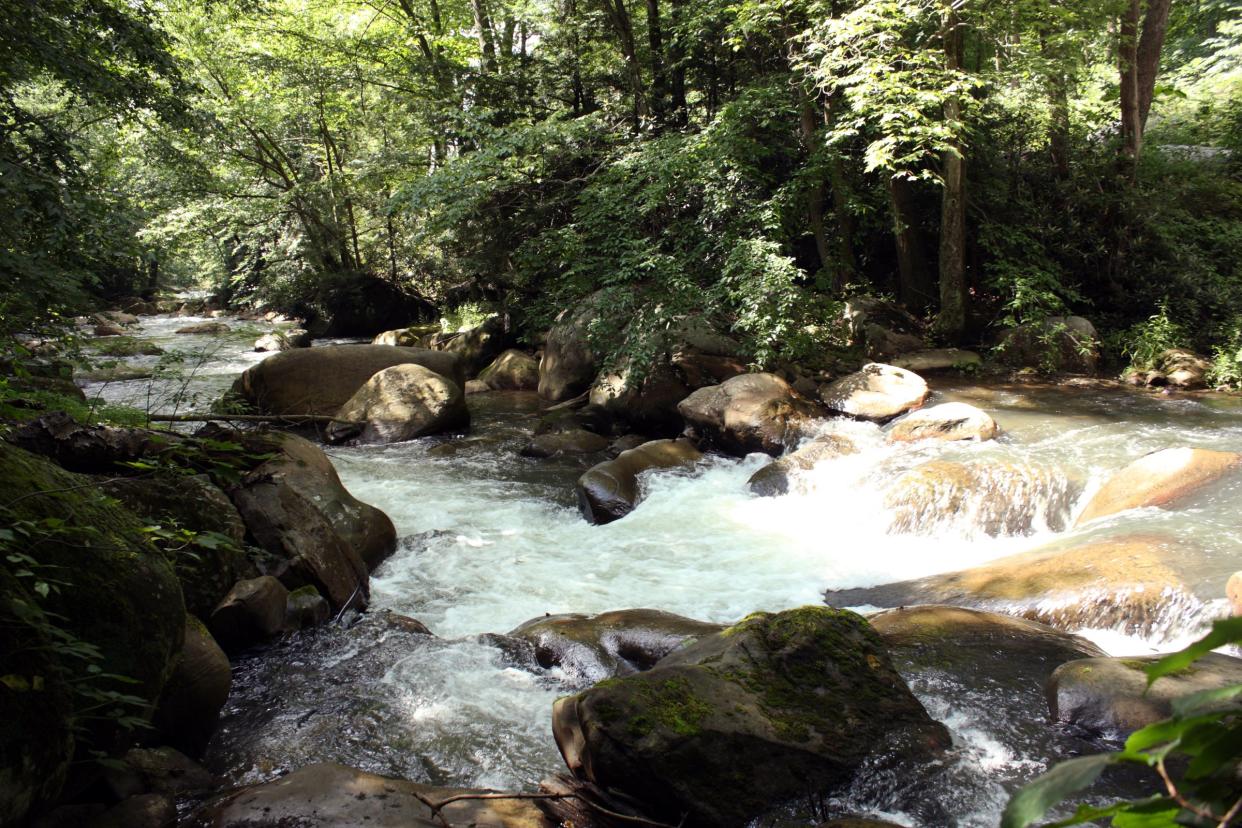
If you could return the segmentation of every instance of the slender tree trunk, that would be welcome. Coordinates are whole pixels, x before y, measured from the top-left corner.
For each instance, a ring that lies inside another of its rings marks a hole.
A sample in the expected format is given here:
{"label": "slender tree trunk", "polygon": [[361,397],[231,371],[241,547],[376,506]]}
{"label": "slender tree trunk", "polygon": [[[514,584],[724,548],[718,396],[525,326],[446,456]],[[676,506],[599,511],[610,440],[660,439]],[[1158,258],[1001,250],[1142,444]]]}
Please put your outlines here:
{"label": "slender tree trunk", "polygon": [[1121,137],[1121,161],[1128,177],[1132,176],[1141,150],[1142,132],[1139,103],[1138,62],[1138,38],[1142,0],[1128,0],[1119,31],[1118,60],[1120,91]]}
{"label": "slender tree trunk", "polygon": [[641,69],[637,53],[631,18],[623,0],[603,0],[604,8],[618,38],[620,48],[628,70],[633,100],[634,119],[636,127],[647,119],[649,112]]}
{"label": "slender tree trunk", "polygon": [[647,20],[648,40],[652,78],[651,101],[652,116],[659,122],[663,122],[666,116],[668,97],[668,80],[666,70],[660,7],[659,0],[645,0]]}
{"label": "slender tree trunk", "polygon": [[481,66],[485,73],[495,74],[497,70],[497,59],[494,36],[490,18],[484,0],[471,0],[471,8],[473,13],[481,55]]}
{"label": "slender tree trunk", "polygon": [[1158,74],[1161,55],[1167,31],[1171,0],[1149,0],[1136,53],[1137,74],[1138,118],[1140,132],[1144,131],[1154,96],[1155,85]]}
{"label": "slender tree trunk", "polygon": [[[834,263],[825,228],[823,207],[825,191],[823,179],[818,179],[812,183],[807,194],[807,214],[822,269],[828,270]],[[809,159],[814,160],[816,153],[816,137],[817,119],[812,102],[805,92],[800,91],[800,127],[802,142]],[[836,271],[834,266],[833,271],[833,288],[839,289]]]}
{"label": "slender tree trunk", "polygon": [[688,121],[688,111],[686,93],[686,55],[680,27],[682,20],[684,0],[672,0],[672,29],[669,40],[668,57],[670,80],[671,112],[673,121],[678,125],[685,125]]}
{"label": "slender tree trunk", "polygon": [[[943,153],[942,164],[943,187],[939,254],[940,308],[936,324],[940,332],[951,340],[959,340],[965,330],[967,293],[965,275],[965,161],[959,145],[953,144]],[[945,67],[952,75],[961,69],[961,30],[958,15],[950,0],[946,5],[945,30]],[[945,104],[944,117],[952,130],[961,119],[961,102],[954,97],[950,97]]]}
{"label": "slender tree trunk", "polygon": [[915,214],[912,188],[909,180],[899,176],[890,176],[888,180],[888,190],[898,264],[898,296],[902,304],[913,311],[920,311],[928,307],[934,299],[934,287],[930,274],[925,250],[914,222]]}

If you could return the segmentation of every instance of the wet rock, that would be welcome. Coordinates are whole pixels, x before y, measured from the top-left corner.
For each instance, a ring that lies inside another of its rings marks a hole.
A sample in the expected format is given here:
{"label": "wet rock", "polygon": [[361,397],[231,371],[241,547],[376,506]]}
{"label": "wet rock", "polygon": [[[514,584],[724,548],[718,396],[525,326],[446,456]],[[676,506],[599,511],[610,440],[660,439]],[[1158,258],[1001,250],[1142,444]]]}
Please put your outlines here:
{"label": "wet rock", "polygon": [[1226,584],[1226,595],[1230,605],[1233,616],[1242,616],[1242,570],[1231,575]]}
{"label": "wet rock", "polygon": [[982,366],[982,359],[976,352],[953,348],[923,350],[903,354],[890,360],[891,365],[917,373],[925,373],[952,370],[973,370]]}
{"label": "wet rock", "polygon": [[1214,690],[1242,683],[1242,659],[1216,653],[1209,653],[1185,669],[1158,679],[1148,687],[1145,669],[1158,660],[1160,656],[1121,658],[1098,657],[1074,661],[1060,666],[1052,675],[1046,687],[1052,719],[1079,727],[1109,739],[1122,740],[1134,731],[1171,716],[1173,701],[1193,693]]}
{"label": "wet rock", "polygon": [[187,615],[184,643],[175,667],[161,696],[155,712],[154,723],[166,743],[194,756],[200,757],[215,729],[220,711],[227,700],[231,687],[231,670],[228,658],[200,620]]}
{"label": "wet rock", "polygon": [[597,358],[590,348],[588,329],[592,321],[599,315],[600,305],[604,300],[604,292],[600,291],[584,300],[576,307],[563,310],[548,333],[540,366],[538,392],[540,397],[550,402],[560,402],[571,398],[587,390],[594,379],[598,369]]}
{"label": "wet rock", "polygon": [[507,345],[510,338],[506,333],[504,319],[499,316],[493,316],[477,327],[455,334],[442,346],[445,351],[456,354],[461,358],[466,377],[475,377],[501,355]]}
{"label": "wet rock", "polygon": [[172,747],[163,746],[155,748],[134,748],[124,754],[118,767],[109,768],[105,775],[109,788],[116,797],[122,799],[143,794],[152,793],[175,797],[182,797],[203,794],[220,786],[221,780],[201,765]]}
{"label": "wet rock", "polygon": [[414,618],[385,610],[380,615],[380,619],[388,628],[412,635],[418,635],[433,636],[432,631],[420,621]]}
{"label": "wet rock", "polygon": [[125,326],[138,324],[140,320],[136,315],[117,310],[109,310],[104,315],[106,318],[119,325]]}
{"label": "wet rock", "polygon": [[209,620],[211,632],[215,639],[230,649],[241,649],[274,637],[283,630],[288,605],[289,591],[278,579],[270,575],[264,575],[260,577],[238,581],[212,613]]}
{"label": "wet rock", "polygon": [[120,326],[111,322],[102,322],[94,326],[93,333],[95,337],[102,337],[125,336],[125,330]]}
{"label": "wet rock", "polygon": [[537,389],[539,380],[539,363],[534,357],[521,351],[511,349],[505,351],[479,373],[478,379],[494,390],[511,390],[524,391]]}
{"label": "wet rock", "polygon": [[735,377],[721,384],[697,390],[679,404],[678,409],[687,424],[706,441],[730,453],[744,455],[753,452],[763,452],[777,456],[798,443],[813,420],[824,413],[818,405],[798,395],[787,382],[773,374],[757,373]]}
{"label": "wet rock", "polygon": [[64,641],[55,641],[17,607],[37,607],[54,619],[57,629],[99,652],[90,662],[104,673],[128,677],[126,684],[100,676],[96,688],[132,695],[152,706],[166,684],[183,641],[185,612],[179,584],[167,559],[151,544],[138,518],[96,489],[92,479],[68,472],[41,458],[0,441],[0,480],[4,481],[7,519],[41,525],[52,519],[63,523],[20,550],[34,561],[25,568],[57,574],[57,587],[37,596],[34,581],[15,577],[8,567],[0,567],[0,660],[4,665],[5,725],[0,730],[0,822],[18,822],[32,807],[55,797],[63,784],[76,748],[85,762],[89,749],[112,753],[128,736],[112,718],[90,714],[94,701],[70,691],[65,677],[83,676],[86,666],[81,658],[65,654]]}
{"label": "wet rock", "polygon": [[49,458],[65,469],[77,472],[115,474],[123,464],[139,460],[169,442],[175,442],[180,438],[170,435],[158,435],[146,430],[82,425],[64,412],[53,412],[44,415],[11,431],[6,437],[8,442],[30,452]]}
{"label": "wet rock", "polygon": [[583,430],[606,436],[611,432],[613,422],[610,414],[598,406],[586,405],[578,408],[563,408],[548,412],[538,422],[535,429],[535,436],[554,433]]}
{"label": "wet rock", "polygon": [[1079,525],[1129,509],[1149,507],[1171,507],[1229,473],[1235,471],[1242,459],[1240,454],[1189,448],[1170,448],[1151,453],[1135,461],[1110,478],[1086,506],[1075,525]]}
{"label": "wet rock", "polygon": [[1095,373],[1099,359],[1099,336],[1091,321],[1077,316],[1057,316],[1038,322],[1024,324],[1008,332],[1003,339],[999,350],[1001,359],[1005,364],[1015,367],[1043,368],[1071,373]]}
{"label": "wet rock", "polygon": [[869,363],[857,372],[834,381],[820,389],[820,399],[830,411],[857,419],[883,423],[921,406],[930,394],[925,381],[918,375],[904,369],[879,363]]}
{"label": "wet rock", "polygon": [[154,793],[134,796],[124,800],[108,810],[91,823],[92,828],[173,828],[177,823],[178,816],[175,801],[169,796]]}
{"label": "wet rock", "polygon": [[886,490],[884,502],[892,514],[891,532],[914,534],[936,534],[948,521],[968,525],[989,536],[1030,535],[1040,519],[1053,531],[1064,530],[1078,487],[1057,473],[1044,468],[995,462],[973,462],[933,461],[917,467],[902,475]]}
{"label": "wet rock", "polygon": [[632,385],[628,371],[608,372],[600,375],[591,389],[589,399],[590,403],[608,412],[615,420],[625,423],[631,428],[656,435],[674,436],[682,430],[682,419],[678,409],[678,404],[691,393],[691,389],[671,366],[658,366],[639,382]]}
{"label": "wet rock", "polygon": [[867,818],[853,817],[845,817],[827,821],[819,824],[816,828],[901,828],[903,827],[891,822]]}
{"label": "wet rock", "polygon": [[246,530],[241,516],[226,494],[205,475],[155,474],[147,477],[113,478],[101,482],[101,489],[121,502],[151,524],[183,528],[196,534],[184,550],[173,557],[173,565],[181,583],[187,611],[205,620],[237,580],[253,570],[242,549]]}
{"label": "wet rock", "polygon": [[623,452],[640,446],[651,441],[651,437],[640,434],[628,434],[617,438],[610,443],[608,447],[609,453],[615,457]]}
{"label": "wet rock", "polygon": [[312,628],[326,623],[332,618],[331,607],[314,586],[308,585],[290,592],[288,599],[284,627],[289,630],[298,630]]}
{"label": "wet rock", "polygon": [[205,322],[183,327],[176,330],[175,333],[184,335],[193,334],[219,334],[229,331],[228,324],[221,322]]}
{"label": "wet rock", "polygon": [[484,382],[479,380],[468,380],[465,384],[463,391],[467,396],[475,394],[484,393],[494,390]]}
{"label": "wet rock", "polygon": [[333,443],[355,438],[361,443],[392,443],[469,427],[469,413],[461,387],[456,383],[420,365],[404,364],[387,368],[373,375],[336,413],[336,421],[327,426],[327,436]]}
{"label": "wet rock", "polygon": [[582,693],[555,702],[553,732],[569,770],[588,783],[633,797],[655,818],[691,826],[739,826],[812,789],[827,796],[847,785],[866,759],[895,750],[909,756],[929,756],[950,744],[947,731],[928,716],[891,664],[878,635],[856,614],[820,607],[807,607],[777,614],[757,613],[735,626],[674,651],[649,671],[606,681]]}
{"label": "wet rock", "polygon": [[353,497],[343,486],[330,460],[318,446],[304,439],[288,434],[273,434],[264,438],[262,444],[279,453],[244,476],[240,486],[231,493],[253,539],[263,548],[287,563],[289,569],[280,576],[293,589],[308,583],[317,586],[337,610],[344,606],[364,607],[367,594],[367,575],[396,549],[396,531],[390,519],[382,511]]}
{"label": "wet rock", "polygon": [[442,808],[443,822],[436,818],[424,800],[439,802],[471,790],[440,788],[371,774],[336,764],[325,763],[307,766],[274,781],[233,792],[200,808],[183,823],[191,828],[248,828],[260,826],[297,826],[301,828],[331,828],[348,825],[375,828],[444,828],[445,823],[452,826],[475,826],[493,828],[553,828],[534,803],[515,799],[464,800],[451,803]]}
{"label": "wet rock", "polygon": [[277,331],[266,334],[256,340],[254,347],[255,352],[278,352],[298,348],[309,348],[312,344],[312,338],[307,331],[300,329],[292,329],[285,331]]}
{"label": "wet rock", "polygon": [[857,449],[853,442],[844,436],[835,434],[818,437],[805,444],[797,450],[778,459],[757,471],[749,478],[747,486],[755,494],[761,496],[777,496],[787,494],[796,487],[796,479],[799,473],[811,470],[819,462],[841,456],[856,453]]}
{"label": "wet rock", "polygon": [[708,354],[692,350],[679,350],[672,355],[671,363],[677,370],[688,387],[694,389],[722,383],[734,377],[747,373],[748,369],[743,359],[736,356]]}
{"label": "wet rock", "polygon": [[856,296],[846,301],[844,315],[853,344],[863,346],[868,357],[872,359],[883,359],[901,354],[920,351],[927,348],[922,336],[922,326],[913,316],[892,302],[869,296]]}
{"label": "wet rock", "polygon": [[666,469],[691,466],[702,459],[702,454],[686,440],[670,440],[653,441],[620,454],[617,458],[593,466],[578,479],[576,486],[580,510],[589,522],[597,524],[608,523],[625,516],[637,506],[641,499],[639,476],[644,472],[654,469]]}
{"label": "wet rock", "polygon": [[588,454],[602,451],[608,447],[608,438],[581,428],[572,430],[536,435],[521,451],[522,456],[545,458],[568,454]]}
{"label": "wet rock", "polygon": [[281,415],[309,415],[332,416],[376,373],[396,365],[411,364],[421,365],[461,386],[465,382],[461,363],[457,355],[431,350],[373,345],[339,345],[290,350],[277,353],[245,371],[233,385],[229,395],[252,406],[260,412]]}
{"label": "wet rock", "polygon": [[1202,356],[1185,349],[1169,349],[1160,354],[1157,360],[1158,370],[1164,374],[1167,384],[1174,387],[1190,390],[1203,388],[1207,386],[1206,378],[1211,369],[1211,362]]}
{"label": "wet rock", "polygon": [[721,626],[653,609],[632,609],[607,612],[596,615],[570,614],[543,616],[526,622],[507,634],[509,638],[529,642],[535,662],[544,669],[559,667],[568,675],[571,686],[585,687],[609,677],[627,675],[652,668],[661,659],[688,641],[720,631]]}
{"label": "wet rock", "polygon": [[966,403],[952,402],[914,411],[893,423],[888,432],[888,439],[892,442],[908,442],[930,439],[945,441],[973,440],[982,441],[994,439],[1000,431],[994,419],[985,412]]}
{"label": "wet rock", "polygon": [[1118,628],[1130,634],[1150,634],[1170,612],[1198,608],[1199,602],[1164,561],[1184,544],[1158,536],[1129,535],[1086,543],[1078,546],[1057,546],[1007,556],[974,568],[875,587],[827,591],[825,598],[830,605],[893,607],[925,603],[939,603],[997,611],[1039,621],[1060,629]]}
{"label": "wet rock", "polygon": [[148,356],[163,355],[165,350],[149,341],[138,339],[128,336],[120,336],[118,337],[110,337],[104,342],[98,344],[93,350],[100,355],[115,357],[127,357],[143,355]]}

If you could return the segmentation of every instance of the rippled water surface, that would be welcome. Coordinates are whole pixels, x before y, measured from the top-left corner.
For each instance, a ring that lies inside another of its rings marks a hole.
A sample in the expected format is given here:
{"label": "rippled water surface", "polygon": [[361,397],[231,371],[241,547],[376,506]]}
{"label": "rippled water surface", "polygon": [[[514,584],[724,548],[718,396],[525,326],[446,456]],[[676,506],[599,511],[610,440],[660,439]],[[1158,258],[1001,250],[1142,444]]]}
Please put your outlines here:
{"label": "rippled water surface", "polygon": [[[372,577],[372,611],[360,624],[299,635],[237,665],[235,688],[210,760],[237,781],[256,781],[315,760],[334,759],[368,769],[446,784],[529,789],[561,766],[549,728],[551,703],[569,689],[554,670],[540,675],[516,668],[475,636],[508,630],[540,614],[652,607],[710,621],[731,622],[754,610],[776,610],[821,601],[824,589],[875,585],[968,567],[1024,549],[1138,532],[1169,537],[1169,563],[1204,603],[1195,613],[1174,615],[1147,640],[1106,628],[1085,632],[1116,655],[1172,648],[1221,606],[1224,579],[1240,565],[1242,480],[1209,488],[1180,511],[1142,510],[1118,515],[1073,532],[1062,531],[1108,475],[1147,452],[1175,445],[1242,451],[1242,412],[1231,397],[1167,398],[1129,391],[954,383],[939,383],[933,402],[965,400],[991,413],[1005,431],[1001,440],[980,444],[890,446],[875,425],[827,422],[823,430],[845,432],[862,451],[818,464],[797,492],[777,499],[751,496],[745,481],[767,458],[709,458],[693,471],[655,474],[645,481],[646,500],[626,519],[604,526],[587,525],[574,505],[573,481],[598,458],[535,460],[518,455],[538,419],[538,403],[530,394],[487,394],[470,397],[474,424],[468,436],[329,451],[348,489],[391,515],[402,539],[399,550]],[[905,783],[861,782],[846,804],[913,823],[994,826],[1009,791],[1061,757],[1092,747],[1046,725],[1042,687],[1003,687],[986,678],[921,674],[908,676],[929,711],[952,729],[957,750],[947,765],[919,778],[916,792]],[[974,501],[912,532],[896,532],[884,493],[904,472],[931,460],[1004,463],[1048,482],[1024,491],[1035,516],[1025,534],[990,538]],[[175,337],[174,328],[200,320],[159,318],[144,323],[144,334],[171,348],[207,354],[188,388],[204,397],[220,393],[239,371],[263,357],[243,350],[268,326],[231,322],[227,337]],[[91,387],[112,401],[144,392],[146,381]],[[419,618],[438,638],[410,634],[383,611]]]}

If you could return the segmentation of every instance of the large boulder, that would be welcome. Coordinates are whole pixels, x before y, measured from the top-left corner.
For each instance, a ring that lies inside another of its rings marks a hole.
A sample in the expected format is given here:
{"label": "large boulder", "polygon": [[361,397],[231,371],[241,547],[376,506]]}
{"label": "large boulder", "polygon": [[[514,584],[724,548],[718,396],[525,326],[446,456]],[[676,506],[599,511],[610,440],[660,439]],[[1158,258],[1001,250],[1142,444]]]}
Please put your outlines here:
{"label": "large boulder", "polygon": [[1176,673],[1159,678],[1149,686],[1145,670],[1161,656],[1121,658],[1099,657],[1073,661],[1062,665],[1053,673],[1047,684],[1047,695],[1052,718],[1110,739],[1123,740],[1132,732],[1172,716],[1174,701],[1193,693],[1217,690],[1242,683],[1242,659],[1218,653],[1210,653]]}
{"label": "large boulder", "polygon": [[809,471],[822,461],[855,453],[858,449],[849,438],[836,434],[829,434],[812,439],[795,451],[783,456],[755,472],[749,479],[747,485],[752,492],[760,496],[777,496],[787,494],[796,487],[796,479],[802,473]]}
{"label": "large boulder", "polygon": [[287,568],[280,577],[291,588],[313,583],[338,611],[343,606],[366,606],[368,572],[380,564],[396,547],[396,532],[391,521],[381,510],[355,499],[343,486],[333,466],[321,449],[307,440],[291,435],[274,435],[268,439],[279,453],[244,476],[232,497],[252,536],[259,545],[285,562]]}
{"label": "large boulder", "polygon": [[958,462],[940,460],[919,465],[897,478],[885,492],[884,503],[892,515],[891,532],[911,534],[936,534],[948,523],[964,525],[989,536],[1029,535],[1042,525],[1057,532],[1064,529],[1078,488],[1059,473],[1042,467],[1017,465],[1000,462]]}
{"label": "large boulder", "polygon": [[637,448],[623,452],[616,458],[593,466],[578,479],[576,486],[580,510],[589,522],[599,524],[608,523],[625,516],[637,506],[641,499],[639,476],[649,470],[692,466],[702,459],[702,455],[689,441],[668,439],[648,442]]}
{"label": "large boulder", "polygon": [[888,430],[888,439],[893,442],[909,442],[931,439],[947,442],[965,440],[984,441],[994,439],[1000,430],[993,418],[985,412],[966,403],[952,402],[913,411],[894,422]]}
{"label": "large boulder", "polygon": [[308,332],[302,329],[293,329],[285,331],[274,331],[266,334],[257,339],[254,346],[254,352],[277,352],[289,350],[296,348],[309,348],[312,344],[312,339]]}
{"label": "large boulder", "polygon": [[577,306],[562,311],[548,333],[540,366],[538,389],[539,396],[550,402],[560,402],[574,397],[588,389],[595,377],[599,366],[589,340],[589,327],[599,314],[603,296],[601,292],[592,295]]}
{"label": "large boulder", "polygon": [[1038,621],[1060,629],[1118,628],[1132,634],[1151,634],[1175,607],[1196,608],[1200,603],[1166,562],[1180,545],[1174,540],[1157,536],[1131,535],[1093,541],[1077,546],[1057,546],[1010,555],[970,569],[873,587],[827,591],[826,601],[835,606],[861,606],[894,607],[925,603],[949,604],[1006,613]]}
{"label": "large boulder", "polygon": [[506,348],[510,339],[506,331],[503,316],[492,316],[478,326],[456,334],[443,345],[443,350],[459,355],[467,377],[475,377],[498,357]]}
{"label": "large boulder", "polygon": [[200,756],[215,729],[220,711],[227,700],[231,687],[231,670],[228,658],[200,620],[189,615],[186,622],[185,640],[175,668],[164,689],[155,712],[154,723],[165,743],[194,756]]}
{"label": "large boulder", "polygon": [[1165,383],[1170,386],[1191,390],[1204,388],[1207,384],[1207,377],[1211,370],[1211,362],[1202,356],[1186,349],[1175,348],[1162,352],[1157,359],[1157,369],[1165,378]]}
{"label": "large boulder", "polygon": [[456,795],[489,792],[436,787],[359,771],[339,764],[325,763],[306,766],[276,780],[230,793],[200,808],[182,823],[190,828],[254,828],[284,826],[303,828],[336,828],[340,826],[367,826],[371,828],[442,828],[449,826],[488,828],[554,828],[536,805],[528,800],[488,798],[456,801],[444,805],[437,816],[426,803],[438,804]]}
{"label": "large boulder", "polygon": [[606,678],[631,674],[652,668],[660,660],[687,642],[719,631],[721,626],[653,609],[631,609],[607,612],[592,616],[577,614],[548,615],[530,620],[508,633],[507,638],[528,644],[533,663],[544,669],[559,668],[567,675],[572,686],[587,687]]}
{"label": "large boulder", "polygon": [[852,344],[862,346],[868,358],[883,359],[926,349],[926,344],[922,335],[922,326],[913,316],[892,302],[874,297],[864,295],[850,298],[844,305],[844,318],[850,334]]}
{"label": "large boulder", "polygon": [[418,364],[403,364],[381,370],[366,381],[340,409],[326,431],[329,440],[335,442],[355,438],[362,443],[385,443],[405,441],[428,435],[467,428],[469,424],[469,413],[461,386],[454,382]]}
{"label": "large boulder", "polygon": [[649,671],[606,681],[580,694],[556,701],[553,714],[553,734],[570,771],[590,784],[634,798],[655,818],[688,826],[740,826],[807,793],[829,795],[844,788],[867,760],[895,751],[908,757],[929,756],[950,744],[947,730],[930,718],[893,667],[877,634],[856,614],[823,607],[806,607],[777,614],[758,613],[730,628],[676,650]]}
{"label": "large boulder", "polygon": [[86,760],[92,751],[111,752],[121,746],[122,732],[115,717],[98,715],[98,693],[116,692],[142,700],[124,712],[145,716],[165,686],[183,642],[185,610],[177,578],[167,558],[150,543],[141,523],[133,514],[99,492],[90,478],[70,473],[37,456],[0,442],[0,478],[6,483],[0,522],[8,530],[0,540],[0,622],[6,632],[0,638],[5,681],[0,683],[0,697],[5,713],[5,726],[0,729],[0,822],[18,822],[31,807],[56,795],[64,781],[75,750]]}
{"label": "large boulder", "polygon": [[478,379],[493,390],[529,391],[537,389],[539,378],[539,362],[532,356],[519,350],[509,349],[500,354],[494,361],[479,373]]}
{"label": "large boulder", "polygon": [[1156,451],[1135,461],[1110,478],[1088,503],[1077,520],[1077,525],[1131,509],[1149,507],[1171,507],[1235,470],[1242,461],[1242,454],[1181,447]]}
{"label": "large boulder", "polygon": [[186,529],[194,534],[188,544],[177,537],[174,543],[181,548],[173,557],[174,568],[181,583],[187,611],[205,620],[237,580],[252,570],[243,550],[246,528],[239,513],[227,495],[205,475],[154,474],[150,476],[127,478],[110,478],[101,482],[102,490],[115,497],[146,521],[170,529]]}
{"label": "large boulder", "polygon": [[1031,367],[1073,373],[1095,373],[1099,360],[1099,336],[1093,324],[1085,318],[1076,316],[1056,316],[1037,322],[1026,323],[1011,330],[1002,339],[998,354],[1004,363],[1016,367]]}
{"label": "large boulder", "polygon": [[639,381],[634,381],[626,370],[602,373],[590,389],[589,402],[608,412],[615,419],[625,422],[633,429],[653,435],[674,435],[681,431],[683,421],[677,407],[691,392],[691,388],[671,365],[659,365]]}
{"label": "large boulder", "polygon": [[904,369],[879,363],[869,363],[857,372],[838,379],[820,389],[820,399],[830,411],[857,419],[883,423],[921,406],[930,394],[926,382],[918,375]]}
{"label": "large boulder", "polygon": [[678,410],[691,428],[707,442],[729,453],[743,455],[753,452],[763,452],[777,456],[796,445],[806,433],[812,421],[824,413],[819,406],[795,392],[787,382],[774,374],[756,373],[738,376],[718,385],[706,387],[695,391],[678,405]]}
{"label": "large boulder", "polygon": [[259,577],[237,581],[209,616],[210,630],[215,639],[231,650],[240,650],[278,635],[285,627],[290,592],[275,576],[263,575]]}
{"label": "large boulder", "polygon": [[421,365],[461,386],[464,382],[462,363],[457,355],[440,351],[375,345],[336,345],[279,352],[246,370],[232,386],[231,395],[265,413],[280,415],[306,415],[333,416],[376,373],[396,365],[411,364]]}

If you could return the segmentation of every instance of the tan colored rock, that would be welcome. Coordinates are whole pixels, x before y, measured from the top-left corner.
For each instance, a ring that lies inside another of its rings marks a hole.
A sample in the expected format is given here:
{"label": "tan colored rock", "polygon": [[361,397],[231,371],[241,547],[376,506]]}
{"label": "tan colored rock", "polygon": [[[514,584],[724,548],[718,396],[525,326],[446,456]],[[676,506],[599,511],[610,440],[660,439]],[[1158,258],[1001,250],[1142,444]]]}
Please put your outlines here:
{"label": "tan colored rock", "polygon": [[94,326],[93,333],[95,337],[102,337],[121,336],[125,335],[125,330],[113,322],[102,322]]}
{"label": "tan colored rock", "polygon": [[993,418],[985,412],[966,403],[952,402],[914,411],[894,422],[888,431],[889,442],[910,442],[929,439],[944,441],[976,440],[983,441],[994,439],[1000,430]]}
{"label": "tan colored rock", "polygon": [[193,334],[220,334],[228,331],[228,324],[221,322],[205,322],[183,327],[176,330],[175,333],[184,335]]}
{"label": "tan colored rock", "polygon": [[461,800],[444,805],[439,820],[425,802],[439,803],[456,795],[485,792],[436,787],[364,772],[331,762],[307,766],[276,780],[230,793],[200,808],[181,824],[196,828],[257,828],[261,826],[297,826],[301,828],[338,828],[342,826],[367,826],[371,828],[442,828],[446,825],[483,828],[554,828],[533,801],[517,799]]}
{"label": "tan colored rock", "polygon": [[1043,368],[1072,373],[1093,373],[1099,365],[1099,336],[1093,324],[1085,318],[1076,316],[1059,316],[1018,326],[1008,332],[1002,342],[1000,353],[1002,361],[1009,366]]}
{"label": "tan colored rock", "polygon": [[876,587],[828,591],[825,599],[834,606],[873,606],[892,607],[923,603],[947,604],[1003,612],[1039,621],[1060,629],[1119,628],[1137,634],[1151,633],[1174,608],[1195,609],[1201,604],[1166,562],[1183,544],[1168,537],[1149,535],[1130,535],[1087,543],[1080,546],[1045,548],[1004,557],[974,568]]}
{"label": "tan colored rock", "polygon": [[464,428],[469,425],[469,415],[463,391],[458,384],[420,365],[412,363],[388,367],[374,375],[336,412],[336,420],[325,430],[329,440],[336,442],[355,438],[362,443],[392,443]]}
{"label": "tan colored rock", "polygon": [[652,469],[666,469],[692,465],[702,459],[702,454],[686,440],[657,440],[621,453],[617,458],[595,465],[580,477],[576,485],[580,510],[589,522],[599,524],[608,523],[623,517],[635,508],[641,499],[638,475]]}
{"label": "tan colored rock", "polygon": [[468,380],[465,384],[463,390],[466,395],[471,395],[483,393],[487,393],[494,390],[484,382],[479,380]]}
{"label": "tan colored rock", "polygon": [[494,361],[479,373],[478,379],[494,390],[536,390],[539,379],[539,365],[534,357],[519,350],[509,349],[500,354]]}
{"label": "tan colored rock", "polygon": [[761,496],[776,496],[788,493],[794,486],[798,473],[808,471],[821,461],[858,452],[857,448],[851,440],[841,435],[830,434],[815,438],[798,449],[776,460],[755,472],[749,479],[747,485],[752,492]]}
{"label": "tan colored rock", "polygon": [[1180,500],[1193,494],[1209,484],[1234,471],[1242,459],[1240,454],[1182,447],[1160,450],[1138,459],[1113,476],[1090,501],[1077,520],[1076,526],[1129,509],[1149,507],[1173,507]]}
{"label": "tan colored rock", "polygon": [[1175,348],[1164,351],[1157,359],[1158,368],[1167,378],[1167,384],[1179,388],[1194,390],[1206,387],[1206,378],[1211,368],[1211,363],[1204,357],[1186,349]]}
{"label": "tan colored rock", "polygon": [[1226,587],[1226,594],[1232,610],[1232,614],[1236,616],[1242,616],[1242,571],[1238,571],[1229,577]]}
{"label": "tan colored rock", "polygon": [[820,389],[820,399],[829,410],[849,417],[883,423],[921,406],[930,394],[925,381],[916,374],[896,366],[870,362],[857,372],[837,380]]}
{"label": "tan colored rock", "polygon": [[459,358],[453,354],[422,349],[373,345],[339,345],[290,350],[277,353],[245,371],[232,387],[231,394],[265,413],[284,415],[306,414],[332,417],[376,373],[396,365],[417,364],[455,382],[459,387],[465,383]]}
{"label": "tan colored rock", "polygon": [[825,413],[818,405],[796,393],[786,381],[771,373],[755,373],[738,376],[717,385],[699,389],[683,400],[677,407],[684,420],[707,441],[725,451],[738,455],[761,451],[776,456],[795,446],[809,430],[811,423]]}
{"label": "tan colored rock", "polygon": [[975,352],[953,348],[931,349],[902,354],[890,360],[891,365],[917,373],[938,371],[971,369],[979,367],[982,363],[981,357]]}

